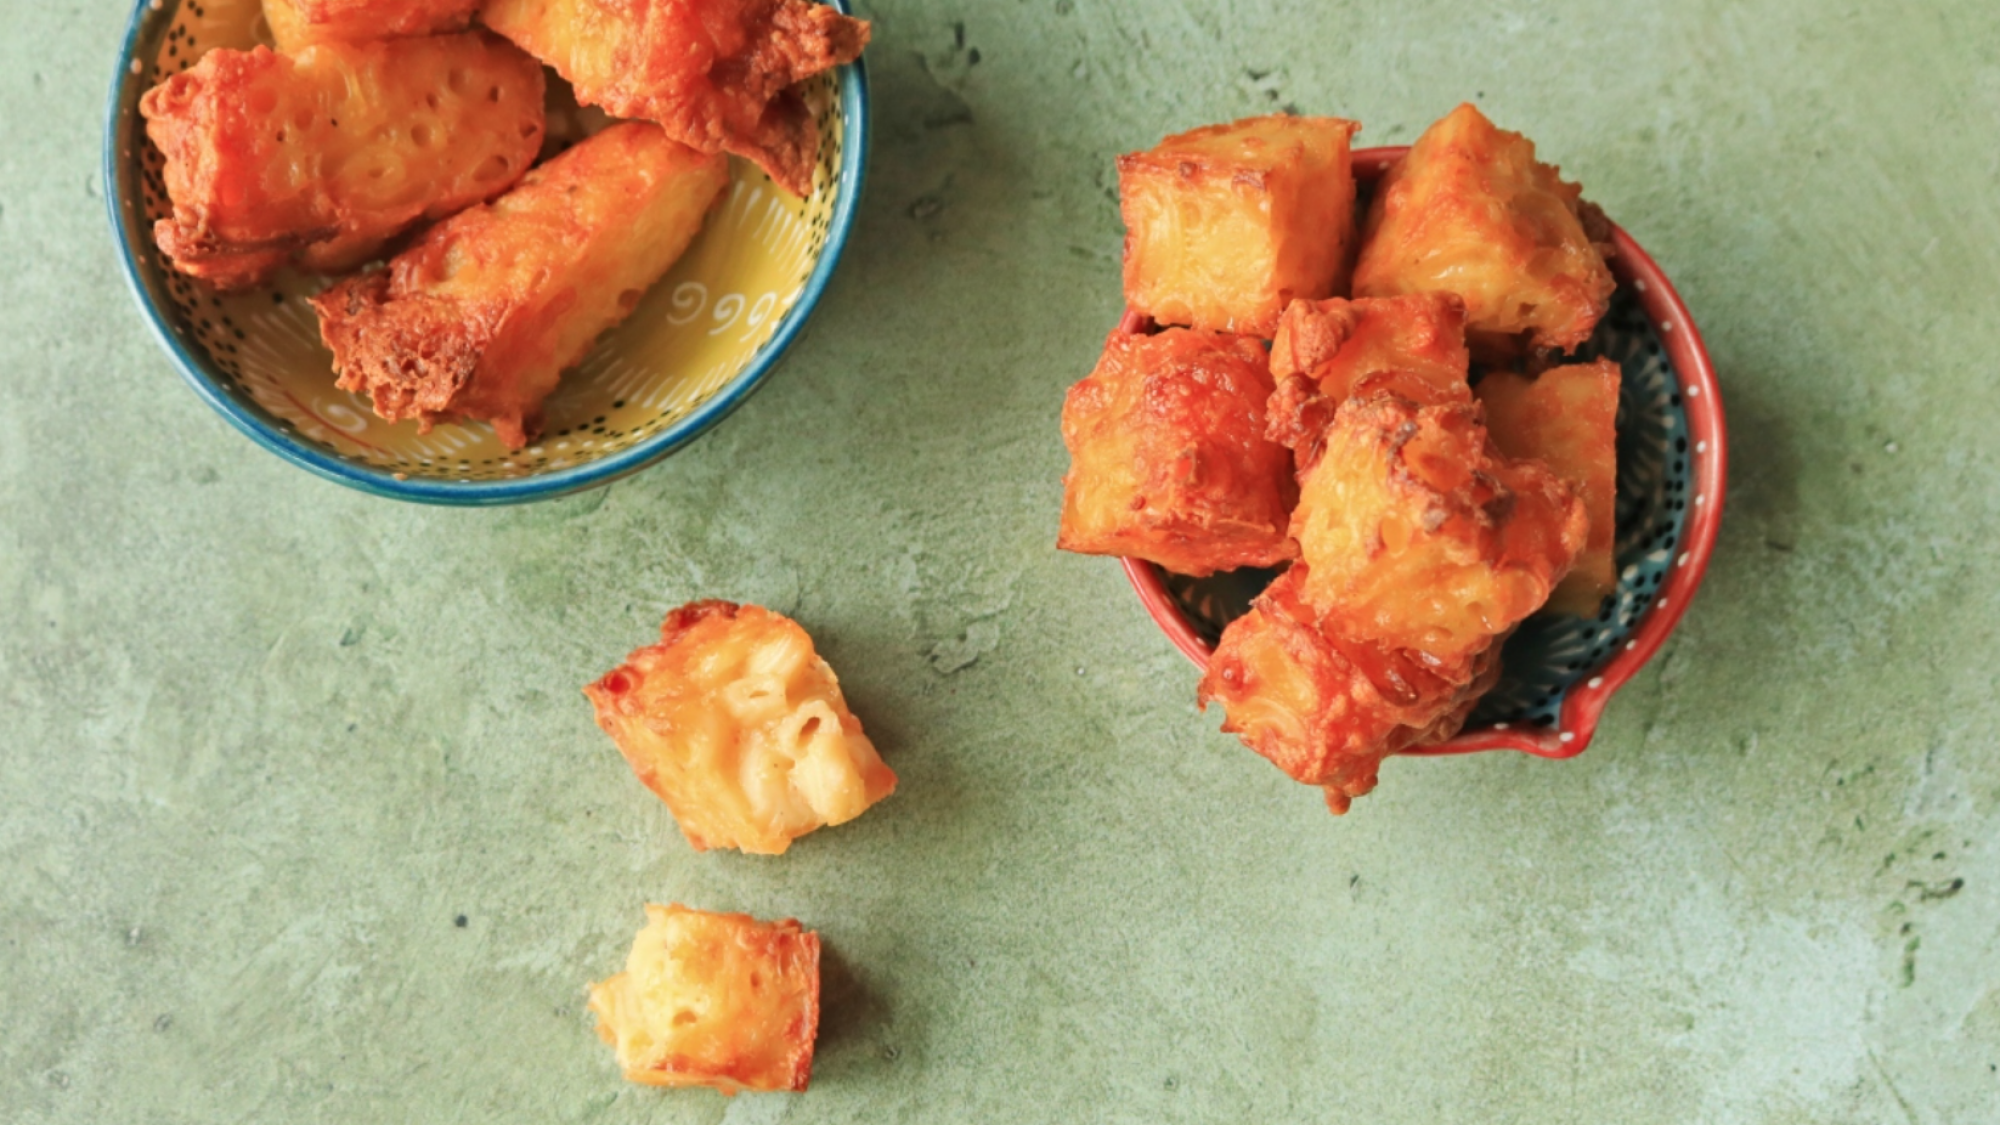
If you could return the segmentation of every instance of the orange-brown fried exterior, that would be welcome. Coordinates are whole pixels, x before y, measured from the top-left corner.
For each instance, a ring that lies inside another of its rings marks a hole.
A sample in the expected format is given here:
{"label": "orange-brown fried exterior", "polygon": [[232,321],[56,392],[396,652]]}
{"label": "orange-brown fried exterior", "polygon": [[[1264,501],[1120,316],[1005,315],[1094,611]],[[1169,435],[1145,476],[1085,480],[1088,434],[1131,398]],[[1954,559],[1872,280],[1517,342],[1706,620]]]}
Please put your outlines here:
{"label": "orange-brown fried exterior", "polygon": [[590,987],[588,1008],[597,1016],[599,1036],[612,1045],[627,1080],[653,1086],[708,1086],[729,1094],[741,1091],[804,1091],[809,1085],[819,1013],[820,939],[791,918],[764,924],[745,914],[710,913],[677,905],[647,905],[648,924],[636,936],[623,972]]}
{"label": "orange-brown fried exterior", "polygon": [[1571,572],[1559,583],[1550,600],[1550,609],[1583,617],[1597,614],[1604,597],[1615,589],[1616,417],[1621,378],[1618,363],[1605,360],[1555,367],[1530,380],[1509,372],[1490,373],[1475,391],[1487,411],[1487,424],[1494,444],[1509,458],[1538,458],[1578,490],[1588,514],[1589,534]]}
{"label": "orange-brown fried exterior", "polygon": [[793,840],[821,827],[845,823],[894,791],[897,777],[880,758],[845,703],[833,671],[816,655],[811,638],[796,622],[760,607],[705,600],[682,607],[665,618],[660,644],[637,650],[620,666],[583,690],[596,709],[598,724],[612,737],[640,780],[665,802],[695,849],[732,848],[759,854],[781,854]]}
{"label": "orange-brown fried exterior", "polygon": [[1449,739],[1458,732],[1478,700],[1497,680],[1499,647],[1496,641],[1444,661],[1347,636],[1338,617],[1319,623],[1316,611],[1302,601],[1299,591],[1308,574],[1300,563],[1279,577],[1255,602],[1250,612],[1227,626],[1199,687],[1200,704],[1222,703],[1227,717],[1222,727],[1299,782],[1323,787],[1330,810],[1338,814],[1375,787],[1380,762],[1392,753]]}
{"label": "orange-brown fried exterior", "polygon": [[150,138],[166,157],[164,177],[174,214],[155,223],[155,240],[177,269],[226,289],[258,284],[297,254],[310,269],[351,269],[378,253],[384,241],[421,219],[443,217],[504,191],[528,170],[542,142],[544,82],[540,66],[512,46],[483,32],[367,43],[325,43],[286,57],[261,47],[251,51],[211,50],[197,65],[149,90],[139,103]]}
{"label": "orange-brown fried exterior", "polygon": [[1555,167],[1537,162],[1533,143],[1518,134],[1499,130],[1469,103],[1436,122],[1381,179],[1369,211],[1353,283],[1356,297],[1385,297],[1414,292],[1454,292],[1466,301],[1468,328],[1475,352],[1497,359],[1526,350],[1573,349],[1587,340],[1606,309],[1616,283],[1605,263],[1601,215],[1581,201],[1580,188],[1561,179]]}
{"label": "orange-brown fried exterior", "polygon": [[1063,411],[1063,437],[1071,455],[1057,546],[1074,552],[1142,557],[1180,574],[1200,576],[1244,566],[1268,566],[1296,555],[1286,529],[1295,492],[1291,453],[1265,439],[1265,405],[1273,389],[1263,346],[1255,339],[1170,328],[1153,336],[1113,332],[1094,371],[1068,391]]}
{"label": "orange-brown fried exterior", "polygon": [[518,186],[490,204],[466,211],[432,228],[384,269],[341,281],[314,299],[324,341],[333,352],[341,388],[368,394],[378,415],[390,421],[417,419],[426,430],[437,421],[460,417],[489,421],[507,446],[520,449],[539,431],[541,405],[565,369],[580,361],[600,334],[622,320],[689,245],[727,182],[726,159],[681,146],[652,124],[628,122],[610,128],[533,170]]}
{"label": "orange-brown fried exterior", "polygon": [[1323,617],[1339,615],[1348,634],[1447,660],[1484,646],[1542,606],[1585,542],[1588,526],[1584,504],[1571,486],[1538,461],[1510,461],[1491,445],[1477,404],[1423,406],[1387,395],[1343,403],[1314,455],[1302,459],[1300,498],[1291,527],[1309,569],[1300,593]]}
{"label": "orange-brown fried exterior", "polygon": [[1198,129],[1168,138],[1151,150],[1118,158],[1121,213],[1127,231],[1124,249],[1124,292],[1129,306],[1163,324],[1271,338],[1286,307],[1295,299],[1319,299],[1345,292],[1354,252],[1354,183],[1349,142],[1360,126],[1344,119],[1275,115]]}
{"label": "orange-brown fried exterior", "polygon": [[263,11],[278,51],[290,54],[316,42],[353,42],[438,34],[466,30],[479,6],[479,0],[263,0]]}
{"label": "orange-brown fried exterior", "polygon": [[1281,319],[1271,350],[1271,369],[1278,388],[1268,407],[1270,438],[1297,451],[1306,451],[1331,422],[1334,410],[1349,398],[1389,392],[1422,404],[1470,401],[1469,357],[1465,342],[1462,303],[1452,294],[1413,294],[1395,298],[1293,302]]}
{"label": "orange-brown fried exterior", "polygon": [[870,37],[870,24],[808,0],[486,0],[480,20],[555,69],[574,86],[578,99],[620,117],[656,121],[675,139],[705,152],[728,152],[751,159],[794,195],[809,196],[819,148],[817,127],[796,86],[810,77],[858,58]]}

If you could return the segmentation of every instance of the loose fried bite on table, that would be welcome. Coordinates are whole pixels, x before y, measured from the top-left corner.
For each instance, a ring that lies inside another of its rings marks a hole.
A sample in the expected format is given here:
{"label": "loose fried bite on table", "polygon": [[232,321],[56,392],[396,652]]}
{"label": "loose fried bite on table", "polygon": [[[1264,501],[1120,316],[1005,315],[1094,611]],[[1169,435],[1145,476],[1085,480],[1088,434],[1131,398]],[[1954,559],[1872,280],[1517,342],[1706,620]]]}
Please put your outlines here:
{"label": "loose fried bite on table", "polygon": [[1470,401],[1469,357],[1465,343],[1463,305],[1454,295],[1441,293],[1358,300],[1293,301],[1280,321],[1271,351],[1271,369],[1278,388],[1269,405],[1267,437],[1297,451],[1306,450],[1328,426],[1341,401],[1387,392],[1424,404]]}
{"label": "loose fried bite on table", "polygon": [[198,64],[150,89],[139,102],[149,136],[165,157],[164,180],[174,213],[154,225],[155,240],[177,270],[227,289],[258,284],[298,253],[312,269],[352,269],[377,253],[384,241],[421,219],[440,218],[505,191],[529,168],[542,142],[544,77],[535,61],[495,36],[469,33],[367,43],[325,43],[286,56],[261,47],[248,51],[212,49]]}
{"label": "loose fried bite on table", "polygon": [[1253,338],[1170,329],[1151,336],[1113,332],[1094,371],[1068,391],[1063,411],[1063,436],[1071,457],[1057,546],[1074,552],[1142,557],[1177,573],[1199,577],[1244,566],[1269,566],[1296,555],[1286,529],[1296,490],[1289,451],[1264,439],[1266,402],[1273,389],[1262,344]]}
{"label": "loose fried bite on table", "polygon": [[1353,285],[1356,297],[1385,297],[1414,292],[1454,292],[1465,300],[1472,350],[1488,359],[1504,359],[1524,350],[1573,349],[1587,340],[1606,309],[1616,284],[1603,258],[1609,247],[1608,227],[1598,210],[1582,201],[1579,186],[1562,181],[1555,167],[1537,162],[1533,143],[1518,134],[1500,130],[1468,103],[1431,126],[1379,182],[1367,219]]}
{"label": "loose fried bite on table", "polygon": [[1161,323],[1270,338],[1283,311],[1295,299],[1318,299],[1345,292],[1353,255],[1355,190],[1349,141],[1360,125],[1336,118],[1275,115],[1193,130],[1168,138],[1152,150],[1118,158],[1121,213],[1127,231],[1124,249],[1124,292],[1129,306]]}
{"label": "loose fried bite on table", "polygon": [[278,51],[290,54],[316,42],[353,42],[438,34],[466,30],[479,6],[479,0],[262,0],[263,11]]}
{"label": "loose fried bite on table", "polygon": [[369,394],[376,413],[390,422],[416,418],[426,431],[435,422],[460,417],[489,421],[510,449],[525,446],[541,428],[541,405],[566,369],[580,361],[600,334],[620,322],[686,249],[727,183],[726,160],[679,145],[650,123],[627,122],[611,127],[542,165],[501,198],[434,226],[383,269],[341,281],[312,300],[343,389]]}
{"label": "loose fried bite on table", "polygon": [[1509,458],[1537,458],[1575,487],[1582,498],[1589,518],[1589,533],[1571,571],[1554,590],[1548,608],[1584,617],[1597,613],[1605,596],[1615,590],[1616,419],[1621,378],[1618,363],[1602,358],[1594,362],[1555,367],[1530,380],[1509,372],[1490,373],[1475,390],[1487,413],[1487,424],[1494,444]]}
{"label": "loose fried bite on table", "polygon": [[647,905],[648,924],[636,935],[624,971],[590,987],[588,1008],[597,1016],[599,1036],[612,1045],[627,1080],[655,1086],[708,1086],[732,1095],[739,1091],[804,1091],[809,1084],[819,1012],[819,937],[791,919],[762,924],[745,914],[710,913],[681,906]]}
{"label": "loose fried bite on table", "polygon": [[640,780],[665,802],[695,849],[732,848],[759,854],[782,854],[800,835],[853,819],[895,790],[896,776],[878,755],[845,703],[833,672],[815,653],[812,640],[796,622],[760,607],[712,600],[691,603],[667,615],[660,644],[637,650],[619,667],[584,689],[596,709],[598,724],[612,737]]}
{"label": "loose fried bite on table", "polygon": [[485,0],[481,20],[552,67],[573,85],[579,100],[621,117],[655,121],[677,140],[705,152],[730,152],[756,162],[781,186],[799,196],[810,195],[819,146],[817,126],[796,86],[801,82],[859,57],[870,38],[870,24],[808,0]]}
{"label": "loose fried bite on table", "polygon": [[1227,625],[1199,687],[1200,704],[1222,703],[1227,717],[1222,727],[1296,780],[1323,788],[1331,811],[1345,813],[1352,799],[1374,789],[1381,760],[1393,753],[1449,739],[1458,732],[1478,700],[1497,681],[1500,649],[1497,640],[1444,661],[1347,636],[1338,616],[1323,622],[1298,594],[1308,568],[1297,563],[1257,597],[1250,612]]}
{"label": "loose fried bite on table", "polygon": [[1481,648],[1542,606],[1585,542],[1588,525],[1584,504],[1571,486],[1538,461],[1510,461],[1491,445],[1476,403],[1427,406],[1385,395],[1343,403],[1313,456],[1302,458],[1300,499],[1291,526],[1309,568],[1300,593],[1323,617],[1339,614],[1349,635],[1446,659]]}

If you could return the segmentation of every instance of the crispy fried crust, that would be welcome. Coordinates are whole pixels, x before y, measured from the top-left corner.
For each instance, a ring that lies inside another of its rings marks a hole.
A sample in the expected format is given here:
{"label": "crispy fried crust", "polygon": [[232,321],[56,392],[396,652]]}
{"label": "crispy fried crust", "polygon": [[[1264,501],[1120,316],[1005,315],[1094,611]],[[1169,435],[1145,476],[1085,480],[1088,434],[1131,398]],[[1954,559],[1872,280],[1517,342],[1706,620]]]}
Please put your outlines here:
{"label": "crispy fried crust", "polygon": [[1585,221],[1602,237],[1607,229],[1600,214],[1580,201],[1580,188],[1561,179],[1556,168],[1536,161],[1534,145],[1519,134],[1499,130],[1469,103],[1436,122],[1382,178],[1369,211],[1353,283],[1357,297],[1386,297],[1404,293],[1450,291],[1464,298],[1473,351],[1488,359],[1502,359],[1526,349],[1573,349],[1588,339],[1616,285],[1603,259],[1609,243],[1595,240]]}
{"label": "crispy fried crust", "polygon": [[1304,376],[1319,384],[1321,392],[1338,401],[1382,388],[1374,381],[1398,373],[1417,377],[1406,384],[1419,402],[1464,401],[1469,395],[1467,376],[1470,361],[1464,338],[1464,306],[1454,294],[1430,293],[1379,299],[1294,301],[1282,318],[1271,348],[1273,377]]}
{"label": "crispy fried crust", "polygon": [[248,52],[214,49],[193,67],[151,89],[139,102],[149,136],[166,158],[164,176],[174,215],[155,224],[155,240],[177,269],[226,289],[256,284],[301,252],[313,268],[349,268],[378,252],[383,242],[422,218],[440,218],[504,191],[528,169],[543,139],[543,73],[533,60],[495,36],[468,33],[382,42],[320,44],[288,57],[260,47]]}
{"label": "crispy fried crust", "polygon": [[1530,380],[1506,371],[1488,374],[1475,391],[1486,411],[1493,443],[1510,458],[1538,458],[1575,487],[1582,498],[1589,518],[1589,534],[1572,570],[1556,588],[1550,599],[1550,609],[1583,617],[1597,613],[1605,596],[1615,590],[1616,418],[1621,378],[1618,363],[1607,360],[1555,367]]}
{"label": "crispy fried crust", "polygon": [[1510,461],[1491,445],[1477,404],[1449,403],[1430,407],[1385,395],[1343,403],[1315,453],[1302,460],[1300,498],[1291,527],[1309,569],[1300,593],[1322,616],[1339,615],[1352,636],[1449,660],[1482,647],[1542,606],[1585,542],[1588,521],[1583,502],[1571,486],[1538,461]]}
{"label": "crispy fried crust", "polygon": [[317,42],[354,42],[449,33],[467,29],[480,0],[263,0],[263,13],[279,52],[290,54]]}
{"label": "crispy fried crust", "polygon": [[1142,557],[1177,573],[1200,576],[1244,566],[1268,566],[1295,556],[1286,528],[1295,490],[1290,453],[1264,439],[1266,401],[1273,390],[1262,345],[1252,338],[1172,329],[1150,336],[1113,332],[1094,371],[1068,391],[1063,412],[1063,436],[1071,456],[1057,546],[1074,552]]}
{"label": "crispy fried crust", "polygon": [[1268,407],[1267,437],[1298,452],[1306,451],[1330,424],[1334,412],[1346,399],[1389,392],[1422,404],[1470,401],[1469,358],[1464,338],[1463,305],[1455,295],[1442,293],[1359,300],[1294,301],[1282,317],[1271,351],[1271,368],[1278,388]]}
{"label": "crispy fried crust", "polygon": [[1124,289],[1128,306],[1162,323],[1270,338],[1285,307],[1294,299],[1318,299],[1345,292],[1354,250],[1354,183],[1349,142],[1360,126],[1344,119],[1274,115],[1202,128],[1167,138],[1152,150],[1118,158],[1121,214],[1127,230],[1124,248]]}
{"label": "crispy fried crust", "polygon": [[726,161],[672,141],[656,126],[632,121],[612,127],[535,169],[514,189],[488,205],[468,210],[430,229],[386,268],[339,282],[314,299],[323,338],[334,354],[341,388],[369,394],[377,414],[390,421],[417,418],[423,427],[457,416],[490,421],[505,444],[519,449],[539,430],[541,403],[602,332],[619,322],[686,248],[727,183]]}
{"label": "crispy fried crust", "polygon": [[784,188],[800,196],[810,195],[819,146],[817,127],[796,87],[802,81],[859,57],[870,36],[870,24],[805,0],[486,0],[480,20],[555,69],[574,86],[579,100],[619,116],[658,122],[674,139],[707,153],[728,151],[754,161]]}
{"label": "crispy fried crust", "polygon": [[647,905],[648,923],[636,936],[624,971],[590,987],[589,1008],[597,1016],[599,1036],[612,1045],[627,1080],[655,1086],[707,1086],[732,1094],[741,1091],[804,1091],[809,1085],[819,1013],[820,938],[791,918],[764,924],[745,914],[710,913],[680,906]]}
{"label": "crispy fried crust", "polygon": [[665,802],[694,848],[728,847],[761,854],[781,854],[795,839],[823,826],[843,824],[893,792],[897,777],[879,757],[844,701],[836,678],[799,624],[760,607],[701,600],[668,614],[659,644],[634,651],[624,664],[584,689],[602,728],[612,737],[640,780]]}
{"label": "crispy fried crust", "polygon": [[1457,733],[1478,700],[1497,680],[1499,648],[1497,640],[1447,660],[1360,640],[1347,633],[1339,616],[1324,621],[1299,595],[1308,571],[1297,563],[1259,596],[1249,613],[1228,625],[1200,683],[1200,704],[1222,703],[1226,716],[1222,729],[1237,734],[1246,745],[1298,781],[1322,787],[1331,811],[1344,813],[1352,799],[1373,790],[1381,760],[1403,750],[1448,739]]}

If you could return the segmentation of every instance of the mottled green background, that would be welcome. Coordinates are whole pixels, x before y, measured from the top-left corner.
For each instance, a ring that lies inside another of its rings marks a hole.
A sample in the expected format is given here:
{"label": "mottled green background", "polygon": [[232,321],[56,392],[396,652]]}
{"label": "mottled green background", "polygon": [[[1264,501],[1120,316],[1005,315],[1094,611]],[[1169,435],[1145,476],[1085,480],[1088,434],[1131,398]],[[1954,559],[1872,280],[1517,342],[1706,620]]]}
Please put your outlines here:
{"label": "mottled green background", "polygon": [[[658,468],[584,498],[503,511],[434,510],[363,497],[290,468],[236,434],[187,391],[143,328],[116,269],[97,167],[101,117],[125,7],[9,0],[0,83],[0,1119],[21,1123],[1010,1121],[1959,1123],[2000,1120],[2000,560],[2000,317],[2000,9],[1989,2],[1514,3],[1131,0],[882,0],[870,55],[878,130],[859,229],[810,334],[763,391],[719,429]],[[1194,713],[1191,669],[1141,614],[1115,563],[1051,550],[1062,469],[1058,407],[1120,311],[1112,156],[1192,125],[1285,106],[1360,118],[1366,143],[1398,143],[1465,98],[1536,139],[1676,277],[1714,352],[1732,427],[1733,476],[1716,565],[1674,642],[1614,702],[1591,752],[1568,764],[1508,755],[1389,763],[1380,789],[1341,820]],[[577,688],[651,635],[666,608],[696,596],[756,600],[797,616],[816,634],[903,784],[891,802],[776,859],[693,853],[595,727]],[[648,898],[806,919],[834,950],[815,1085],[804,1097],[648,1091],[621,1083],[582,1006],[585,983],[616,969]]]}

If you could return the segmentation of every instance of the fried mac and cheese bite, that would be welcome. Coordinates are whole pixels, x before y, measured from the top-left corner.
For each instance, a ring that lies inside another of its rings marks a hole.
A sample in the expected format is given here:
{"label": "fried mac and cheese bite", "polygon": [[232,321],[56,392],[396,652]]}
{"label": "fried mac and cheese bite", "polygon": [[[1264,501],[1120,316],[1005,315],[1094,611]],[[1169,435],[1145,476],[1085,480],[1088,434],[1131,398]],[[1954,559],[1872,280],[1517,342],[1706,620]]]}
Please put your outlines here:
{"label": "fried mac and cheese bite", "polygon": [[462,417],[489,421],[504,444],[521,449],[541,430],[541,403],[555,388],[563,371],[581,360],[600,334],[622,321],[689,245],[728,182],[725,159],[680,145],[649,123],[628,122],[613,126],[534,169],[518,186],[493,202],[439,223],[381,269],[341,281],[312,300],[343,389],[368,394],[378,415],[389,421],[416,419],[425,431],[437,422]]}
{"label": "fried mac and cheese bite", "polygon": [[802,197],[811,194],[819,147],[818,128],[796,86],[808,79],[859,57],[870,38],[870,24],[809,0],[485,0],[481,21],[549,65],[574,86],[578,100],[620,117],[656,121],[676,140],[704,152],[729,152],[755,162],[783,188]]}
{"label": "fried mac and cheese bite", "polygon": [[1390,390],[1419,402],[1465,401],[1470,393],[1467,378],[1470,360],[1465,341],[1464,304],[1452,293],[1426,293],[1379,299],[1294,301],[1281,319],[1270,351],[1273,378],[1297,375],[1312,380],[1321,392],[1337,402],[1375,391]]}
{"label": "fried mac and cheese bite", "polygon": [[1284,309],[1295,299],[1319,299],[1344,292],[1353,256],[1355,187],[1349,142],[1360,126],[1339,118],[1275,115],[1197,129],[1168,138],[1151,150],[1119,157],[1120,207],[1127,232],[1124,247],[1124,291],[1129,306],[1160,323],[1270,338]]}
{"label": "fried mac and cheese bite", "polygon": [[782,854],[794,840],[821,827],[845,823],[894,791],[896,779],[848,709],[832,669],[816,655],[811,638],[796,622],[760,607],[712,600],[693,602],[667,615],[660,644],[633,651],[626,662],[583,690],[596,708],[597,723],[612,737],[640,780],[665,802],[689,842],[698,850],[730,847],[757,854]]}
{"label": "fried mac and cheese bite", "polygon": [[1312,460],[1301,467],[1301,495],[1291,527],[1309,569],[1299,593],[1324,618],[1338,614],[1348,635],[1447,660],[1482,647],[1543,606],[1585,542],[1588,525],[1584,504],[1572,487],[1539,461],[1511,461],[1492,447],[1477,404],[1422,405],[1385,394],[1342,404]]}
{"label": "fried mac and cheese bite", "polygon": [[542,142],[544,82],[537,63],[496,36],[467,33],[366,43],[324,43],[285,56],[266,49],[209,51],[196,65],[150,89],[139,102],[148,135],[165,157],[164,179],[173,215],[154,224],[155,241],[176,269],[226,290],[259,284],[296,255],[307,268],[331,272],[354,268],[379,252],[384,241],[423,219],[438,219],[503,192],[528,170]]}
{"label": "fried mac and cheese bite", "polygon": [[1273,389],[1263,345],[1255,339],[1170,328],[1152,336],[1113,332],[1094,371],[1068,391],[1063,410],[1063,437],[1071,454],[1057,546],[1073,552],[1141,557],[1178,573],[1197,577],[1245,566],[1268,566],[1295,556],[1287,530],[1295,489],[1290,452],[1265,439],[1265,405]]}
{"label": "fried mac and cheese bite", "polygon": [[591,987],[588,1007],[598,1018],[598,1033],[612,1047],[628,1081],[657,1086],[707,1086],[731,1095],[740,1091],[804,1091],[809,1084],[819,1012],[819,937],[791,919],[762,923],[745,914],[711,913],[680,906],[646,905],[647,924],[636,936],[623,971]]}
{"label": "fried mac and cheese bite", "polygon": [[1375,787],[1381,760],[1404,750],[1446,740],[1457,734],[1478,700],[1498,679],[1500,649],[1497,640],[1446,661],[1357,639],[1344,633],[1337,618],[1324,624],[1298,594],[1308,567],[1297,563],[1257,597],[1250,612],[1227,625],[1199,686],[1199,704],[1221,703],[1227,716],[1222,727],[1297,781],[1323,788],[1329,809],[1337,815]]}
{"label": "fried mac and cheese bite", "polygon": [[1475,352],[1497,360],[1528,350],[1572,350],[1587,340],[1607,307],[1616,284],[1603,258],[1610,241],[1602,215],[1581,200],[1581,188],[1561,179],[1556,168],[1536,161],[1534,144],[1516,133],[1500,130],[1468,103],[1431,126],[1379,182],[1368,215],[1352,286],[1357,297],[1386,297],[1415,292],[1453,292],[1465,300],[1469,335]]}
{"label": "fried mac and cheese bite", "polygon": [[1277,389],[1267,408],[1269,438],[1303,455],[1330,424],[1334,411],[1349,398],[1389,392],[1422,404],[1470,401],[1469,357],[1464,340],[1463,304],[1452,294],[1414,294],[1393,298],[1352,300],[1294,301],[1282,317],[1271,350],[1271,367]]}
{"label": "fried mac and cheese bite", "polygon": [[262,6],[267,26],[279,51],[290,54],[317,42],[356,42],[447,33],[468,29],[480,0],[263,0]]}
{"label": "fried mac and cheese bite", "polygon": [[1475,390],[1486,411],[1488,428],[1494,444],[1510,458],[1540,460],[1575,487],[1582,498],[1589,520],[1588,536],[1571,571],[1554,590],[1548,607],[1552,610],[1586,617],[1597,613],[1605,597],[1616,588],[1616,420],[1621,377],[1618,363],[1604,358],[1595,362],[1557,366],[1531,380],[1510,372],[1489,373]]}

